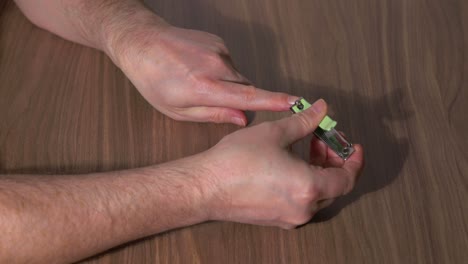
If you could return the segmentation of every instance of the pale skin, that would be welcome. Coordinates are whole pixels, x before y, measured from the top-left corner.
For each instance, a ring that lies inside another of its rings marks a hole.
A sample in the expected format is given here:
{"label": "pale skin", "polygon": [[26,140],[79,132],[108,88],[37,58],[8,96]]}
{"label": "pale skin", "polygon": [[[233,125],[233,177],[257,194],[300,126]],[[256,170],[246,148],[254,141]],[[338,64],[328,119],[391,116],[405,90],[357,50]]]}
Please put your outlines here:
{"label": "pale skin", "polygon": [[[351,191],[363,166],[363,153],[361,145],[356,145],[356,152],[345,162],[318,140],[311,140],[311,162],[304,161],[287,151],[290,145],[313,132],[327,112],[327,104],[319,99],[310,109],[287,118],[242,129],[225,137],[214,147],[199,154],[163,164],[137,169],[81,175],[0,175],[0,263],[60,263],[76,261],[129,241],[168,230],[212,220],[229,221],[280,227],[290,229],[309,221],[317,211],[329,205],[334,199]],[[163,113],[177,120],[204,122],[230,122],[243,126],[247,123],[243,110],[285,111],[297,97],[258,89],[238,73],[230,63],[227,49],[220,38],[208,33],[172,27],[136,0],[49,0],[45,1],[15,0],[21,9],[33,23],[66,39],[102,50],[120,67],[148,102]]]}

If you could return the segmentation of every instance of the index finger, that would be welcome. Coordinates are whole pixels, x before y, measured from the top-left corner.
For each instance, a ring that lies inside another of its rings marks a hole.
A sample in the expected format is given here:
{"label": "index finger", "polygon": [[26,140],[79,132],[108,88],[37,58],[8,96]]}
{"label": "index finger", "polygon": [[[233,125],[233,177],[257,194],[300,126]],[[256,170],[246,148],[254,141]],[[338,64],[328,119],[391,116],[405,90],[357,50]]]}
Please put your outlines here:
{"label": "index finger", "polygon": [[242,110],[260,111],[264,110],[275,111],[284,111],[289,109],[289,108],[298,98],[297,96],[293,96],[283,93],[267,91],[256,87],[252,85],[246,85],[241,83],[216,80],[212,86],[209,96],[204,96],[200,99],[205,106],[215,106],[224,107]]}

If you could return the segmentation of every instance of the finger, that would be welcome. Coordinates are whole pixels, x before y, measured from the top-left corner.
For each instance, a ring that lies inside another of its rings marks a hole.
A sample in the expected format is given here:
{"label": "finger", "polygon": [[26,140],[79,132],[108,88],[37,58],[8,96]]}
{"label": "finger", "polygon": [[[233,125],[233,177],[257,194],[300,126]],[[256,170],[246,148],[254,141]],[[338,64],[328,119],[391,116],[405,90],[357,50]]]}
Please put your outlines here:
{"label": "finger", "polygon": [[350,174],[354,174],[359,177],[361,173],[365,163],[363,147],[359,144],[352,145],[354,146],[355,152],[345,161],[343,166],[341,167],[350,173]]}
{"label": "finger", "polygon": [[225,107],[242,110],[260,111],[264,110],[277,111],[286,111],[299,97],[289,95],[284,93],[272,92],[257,88],[251,85],[244,85],[239,83],[228,81],[213,80],[211,87],[212,92],[211,92],[210,96],[204,96],[198,99],[202,102],[202,105],[210,106]]}
{"label": "finger", "polygon": [[241,126],[245,126],[247,123],[247,119],[245,115],[242,111],[235,109],[219,107],[192,107],[179,112],[180,115],[184,116],[186,120],[198,122],[203,122],[226,123],[232,123]]}
{"label": "finger", "polygon": [[326,144],[321,140],[315,136],[313,136],[310,143],[310,164],[317,166],[323,166],[327,158],[327,154],[328,148]]}
{"label": "finger", "polygon": [[[342,167],[344,163],[344,160],[333,150],[334,149],[328,148],[327,153],[327,157],[324,163],[323,162],[323,167],[327,168],[328,167]],[[345,137],[345,134],[341,131],[337,131],[344,137]]]}
{"label": "finger", "polygon": [[342,167],[344,163],[344,160],[334,151],[331,148],[327,147],[327,156],[324,163],[323,162],[322,167],[326,168],[331,167]]}
{"label": "finger", "polygon": [[310,108],[304,111],[278,121],[274,122],[279,127],[282,132],[280,142],[281,146],[285,147],[306,136],[313,132],[318,126],[322,119],[325,117],[327,109],[327,105],[323,99],[319,99]]}
{"label": "finger", "polygon": [[322,169],[313,174],[314,179],[317,183],[321,191],[321,196],[326,199],[333,198],[346,194],[350,192],[354,186],[357,179],[360,174],[364,164],[363,151],[362,146],[358,145],[355,145],[355,152],[349,159],[345,161],[342,167],[333,167]]}

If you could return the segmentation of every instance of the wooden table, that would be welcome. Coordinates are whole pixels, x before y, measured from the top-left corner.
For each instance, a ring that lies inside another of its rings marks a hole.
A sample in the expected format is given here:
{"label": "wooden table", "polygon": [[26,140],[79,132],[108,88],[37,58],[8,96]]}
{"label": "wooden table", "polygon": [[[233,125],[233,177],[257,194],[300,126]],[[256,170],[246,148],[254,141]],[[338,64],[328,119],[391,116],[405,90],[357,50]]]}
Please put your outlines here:
{"label": "wooden table", "polygon": [[[332,115],[349,137],[365,146],[367,166],[356,190],[319,214],[312,223],[291,231],[233,223],[210,222],[154,236],[113,249],[82,263],[468,263],[468,2],[463,0],[361,0],[351,1],[329,0],[245,0],[233,1],[199,0],[153,0],[149,5],[169,21],[178,26],[208,31],[224,38],[240,71],[258,86],[269,90],[289,92],[313,100],[322,96],[331,104]],[[231,125],[183,123],[170,120],[152,108],[104,54],[63,40],[30,24],[11,1],[2,1],[0,21],[0,173],[80,173],[131,168],[164,162],[203,151],[237,128]],[[289,114],[256,113],[254,123],[277,118]],[[300,155],[305,155],[307,145],[303,141],[293,148]]]}

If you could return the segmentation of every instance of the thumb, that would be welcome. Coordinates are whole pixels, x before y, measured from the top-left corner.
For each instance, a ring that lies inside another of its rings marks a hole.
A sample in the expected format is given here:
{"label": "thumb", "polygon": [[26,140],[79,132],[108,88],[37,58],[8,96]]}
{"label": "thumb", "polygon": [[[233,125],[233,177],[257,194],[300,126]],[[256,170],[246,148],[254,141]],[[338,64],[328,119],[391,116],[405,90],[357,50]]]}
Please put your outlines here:
{"label": "thumb", "polygon": [[282,119],[283,120],[276,121],[277,125],[280,127],[280,131],[283,131],[281,142],[282,146],[288,146],[296,141],[305,137],[314,131],[318,126],[325,116],[327,111],[327,104],[323,99],[319,99],[309,108],[302,112],[295,114],[290,117]]}

